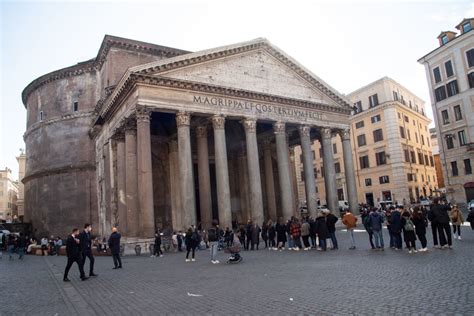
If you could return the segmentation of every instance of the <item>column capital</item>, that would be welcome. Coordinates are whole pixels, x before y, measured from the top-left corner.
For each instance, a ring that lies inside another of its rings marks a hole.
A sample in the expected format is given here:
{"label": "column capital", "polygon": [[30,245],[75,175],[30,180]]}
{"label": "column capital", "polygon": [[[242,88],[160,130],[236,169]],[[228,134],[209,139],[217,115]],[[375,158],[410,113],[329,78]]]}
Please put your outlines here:
{"label": "column capital", "polygon": [[346,140],[350,140],[350,129],[343,129],[339,131],[339,135],[340,135],[342,141]]}
{"label": "column capital", "polygon": [[307,125],[302,125],[298,127],[299,133],[301,138],[302,137],[310,137],[311,127]]}
{"label": "column capital", "polygon": [[329,141],[332,137],[332,132],[331,128],[321,128],[320,130],[323,141],[325,139],[329,139]]}
{"label": "column capital", "polygon": [[246,118],[241,121],[242,125],[243,124],[245,131],[252,133],[256,133],[257,121],[256,119],[252,118]]}
{"label": "column capital", "polygon": [[285,122],[278,121],[278,122],[273,123],[273,126],[274,134],[283,134],[285,133],[285,129],[286,125]]}
{"label": "column capital", "polygon": [[148,122],[150,121],[151,111],[144,106],[137,106],[136,111],[135,109],[135,114],[137,122]]}
{"label": "column capital", "polygon": [[202,125],[204,126],[200,126],[196,127],[196,137],[199,138],[207,138],[208,134],[208,126],[206,125]]}
{"label": "column capital", "polygon": [[210,119],[212,123],[214,129],[224,129],[225,125],[225,117],[222,115],[215,115],[210,118]]}
{"label": "column capital", "polygon": [[180,112],[176,113],[176,122],[178,127],[185,126],[189,126],[190,124],[191,117],[189,113],[187,112]]}
{"label": "column capital", "polygon": [[264,138],[261,142],[263,146],[264,149],[268,149],[269,147],[271,150],[272,144],[273,139],[270,137],[266,137],[268,138]]}
{"label": "column capital", "polygon": [[115,129],[113,136],[112,134],[111,139],[117,142],[121,142],[124,141],[125,137],[124,131],[120,129],[116,130]]}

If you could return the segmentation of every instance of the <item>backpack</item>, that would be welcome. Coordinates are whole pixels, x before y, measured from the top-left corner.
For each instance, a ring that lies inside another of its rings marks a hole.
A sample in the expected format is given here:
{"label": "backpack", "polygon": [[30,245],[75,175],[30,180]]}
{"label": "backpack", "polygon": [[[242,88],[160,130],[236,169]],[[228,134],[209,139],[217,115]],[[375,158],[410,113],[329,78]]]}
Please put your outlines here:
{"label": "backpack", "polygon": [[195,242],[198,242],[199,241],[199,237],[198,233],[194,231],[191,236],[191,240]]}
{"label": "backpack", "polygon": [[412,231],[414,230],[414,226],[412,221],[409,218],[405,220],[404,230],[407,231]]}
{"label": "backpack", "polygon": [[217,232],[216,228],[211,228],[209,229],[208,230],[208,240],[212,242],[218,240]]}

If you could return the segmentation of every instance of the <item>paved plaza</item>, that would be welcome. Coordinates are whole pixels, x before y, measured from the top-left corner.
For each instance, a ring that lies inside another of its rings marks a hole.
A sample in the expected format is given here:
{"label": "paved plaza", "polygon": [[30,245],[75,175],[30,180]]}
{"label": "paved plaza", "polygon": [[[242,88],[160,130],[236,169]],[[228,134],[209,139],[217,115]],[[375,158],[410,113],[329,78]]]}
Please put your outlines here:
{"label": "paved plaza", "polygon": [[[80,282],[76,265],[72,267],[70,275],[71,283],[62,283],[62,275],[66,262],[65,257],[47,257],[27,256],[24,262],[16,260],[10,262],[5,255],[0,262],[0,315],[152,315],[175,314],[404,314],[472,314],[474,310],[474,296],[473,257],[474,233],[467,227],[463,227],[464,240],[455,240],[453,250],[431,250],[427,253],[410,254],[388,249],[383,252],[369,251],[367,233],[356,232],[357,250],[348,250],[348,235],[343,231],[337,231],[341,250],[323,253],[315,251],[243,251],[244,262],[232,266],[227,264],[211,265],[208,251],[199,251],[196,256],[197,262],[185,262],[183,253],[166,254],[163,258],[128,256],[123,259],[124,270],[112,270],[112,259],[108,257],[96,257],[96,271],[99,277]],[[228,255],[219,252],[219,258],[223,262]],[[384,240],[388,243],[387,233]]]}

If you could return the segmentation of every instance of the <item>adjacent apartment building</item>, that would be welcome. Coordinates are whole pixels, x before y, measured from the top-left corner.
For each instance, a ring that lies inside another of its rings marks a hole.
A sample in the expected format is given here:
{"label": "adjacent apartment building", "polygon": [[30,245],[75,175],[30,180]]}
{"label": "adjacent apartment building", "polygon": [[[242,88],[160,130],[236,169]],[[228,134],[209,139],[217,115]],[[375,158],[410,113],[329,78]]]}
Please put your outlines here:
{"label": "adjacent apartment building", "polygon": [[[354,105],[354,111],[351,117],[351,141],[353,149],[353,158],[358,190],[358,202],[375,206],[384,201],[396,202],[406,204],[417,201],[421,198],[434,195],[438,188],[429,132],[428,127],[431,121],[425,116],[424,101],[391,78],[384,77],[347,95]],[[342,158],[342,145],[339,137],[333,137],[333,150],[335,162],[336,178],[339,201],[347,200],[347,193],[344,174],[344,166]],[[325,204],[324,175],[322,165],[321,147],[318,141],[313,143],[314,171],[316,179],[316,190],[321,204]],[[296,147],[295,151],[296,157],[295,161],[298,184],[298,196],[301,204],[305,205],[305,193],[303,171],[301,157],[301,148]]]}
{"label": "adjacent apartment building", "polygon": [[474,179],[472,168],[474,161],[474,30],[474,18],[462,20],[456,27],[459,32],[445,31],[438,36],[440,46],[418,60],[418,62],[424,65],[430,90],[430,94],[439,145],[441,164],[444,176],[444,180],[448,200],[458,203],[462,208],[466,207],[466,203],[474,198]]}
{"label": "adjacent apartment building", "polygon": [[0,171],[0,221],[4,221],[11,222],[16,215],[17,217],[17,204],[18,188],[18,184],[13,178],[11,170],[12,169],[6,168]]}
{"label": "adjacent apartment building", "polygon": [[23,222],[24,216],[24,185],[22,182],[22,180],[25,176],[26,159],[26,155],[23,150],[21,150],[20,155],[16,157],[16,158],[18,162],[19,171],[18,176],[18,189],[17,210],[17,215],[20,222]]}

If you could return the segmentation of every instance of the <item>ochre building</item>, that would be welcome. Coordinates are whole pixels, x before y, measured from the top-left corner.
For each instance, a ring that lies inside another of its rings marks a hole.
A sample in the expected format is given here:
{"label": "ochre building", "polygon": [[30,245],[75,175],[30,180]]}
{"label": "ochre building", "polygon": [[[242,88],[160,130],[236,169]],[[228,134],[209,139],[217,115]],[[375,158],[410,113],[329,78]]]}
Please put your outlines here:
{"label": "ochre building", "polygon": [[[291,161],[292,147],[302,145],[308,197],[315,201],[315,184],[310,144],[315,140],[321,142],[325,163],[325,187],[330,207],[338,207],[332,138],[341,138],[349,200],[353,209],[357,208],[357,195],[349,135],[351,107],[346,99],[326,83],[265,39],[260,39],[193,53],[181,50],[106,35],[97,56],[90,60],[45,75],[33,81],[22,93],[28,116],[25,136],[27,159],[25,184],[25,219],[32,222],[38,233],[66,234],[72,228],[91,221],[99,234],[108,234],[111,225],[117,225],[126,237],[151,237],[157,227],[171,227],[178,231],[199,223],[206,229],[214,218],[224,227],[251,219],[261,224],[266,219],[288,218],[298,212],[295,168]],[[316,212],[315,203],[310,210]]]}

